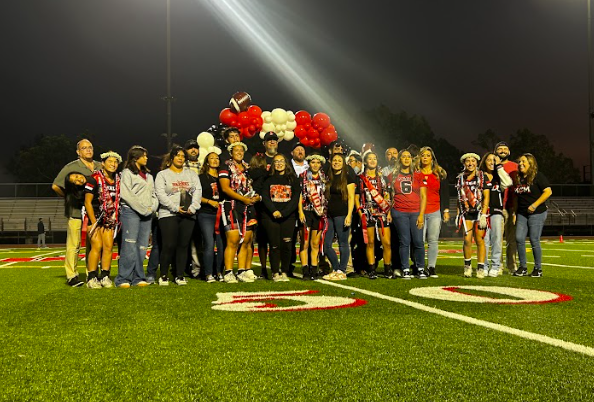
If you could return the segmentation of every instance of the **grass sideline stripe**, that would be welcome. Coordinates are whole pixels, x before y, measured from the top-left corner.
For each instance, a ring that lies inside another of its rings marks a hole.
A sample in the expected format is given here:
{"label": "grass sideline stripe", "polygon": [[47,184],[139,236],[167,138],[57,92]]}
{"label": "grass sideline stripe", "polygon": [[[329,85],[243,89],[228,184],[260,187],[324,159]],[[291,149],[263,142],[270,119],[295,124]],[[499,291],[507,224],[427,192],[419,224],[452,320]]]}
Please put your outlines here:
{"label": "grass sideline stripe", "polygon": [[466,316],[427,306],[423,304],[402,299],[367,290],[340,284],[323,280],[316,280],[316,282],[364,294],[381,299],[405,305],[416,309],[435,314],[452,319],[513,335],[530,340],[534,340],[549,345],[590,356],[594,358],[594,348],[561,340],[543,335],[530,332]]}
{"label": "grass sideline stripe", "polygon": [[570,268],[584,269],[593,270],[594,268],[594,267],[585,267],[581,266],[565,265],[560,264],[546,263],[542,262],[541,265],[545,265],[557,267]]}

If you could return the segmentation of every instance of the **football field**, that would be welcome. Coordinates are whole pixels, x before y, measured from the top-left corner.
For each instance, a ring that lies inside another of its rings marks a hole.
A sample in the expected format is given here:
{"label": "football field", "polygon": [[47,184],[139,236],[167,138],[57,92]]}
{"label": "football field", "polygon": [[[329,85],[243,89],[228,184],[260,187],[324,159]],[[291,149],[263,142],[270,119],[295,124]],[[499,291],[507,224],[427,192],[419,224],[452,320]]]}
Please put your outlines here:
{"label": "football field", "polygon": [[[0,362],[3,372],[0,382],[0,401],[104,401],[108,400],[199,401],[223,400],[320,401],[592,401],[594,393],[594,240],[543,240],[543,278],[502,276],[482,279],[462,277],[461,241],[441,241],[437,272],[440,278],[401,280],[354,278],[339,282],[291,280],[288,284],[262,280],[251,283],[225,284],[190,280],[187,286],[105,289],[71,288],[66,285],[63,264],[64,248],[22,248],[0,249],[0,289],[2,308],[0,315]],[[118,270],[114,260],[112,278]],[[84,275],[84,261],[78,265]]]}

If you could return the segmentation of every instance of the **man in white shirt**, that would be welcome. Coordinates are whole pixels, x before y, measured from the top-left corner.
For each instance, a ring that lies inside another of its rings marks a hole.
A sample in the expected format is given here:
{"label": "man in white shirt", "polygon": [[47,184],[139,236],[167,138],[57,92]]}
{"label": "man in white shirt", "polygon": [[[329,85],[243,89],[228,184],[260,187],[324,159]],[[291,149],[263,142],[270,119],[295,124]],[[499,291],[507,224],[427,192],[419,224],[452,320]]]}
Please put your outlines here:
{"label": "man in white shirt", "polygon": [[299,142],[294,145],[291,154],[293,159],[291,160],[293,168],[297,176],[304,172],[308,169],[308,163],[305,159],[306,154],[305,147]]}

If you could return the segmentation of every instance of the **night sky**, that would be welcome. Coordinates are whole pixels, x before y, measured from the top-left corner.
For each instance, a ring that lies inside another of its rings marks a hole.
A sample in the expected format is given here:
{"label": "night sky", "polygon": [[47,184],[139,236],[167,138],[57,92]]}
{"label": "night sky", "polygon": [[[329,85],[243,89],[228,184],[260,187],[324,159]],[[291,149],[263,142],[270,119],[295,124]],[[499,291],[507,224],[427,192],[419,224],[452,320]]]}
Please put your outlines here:
{"label": "night sky", "polygon": [[[259,27],[265,29],[292,57],[287,61],[309,71],[348,113],[384,104],[395,110],[426,116],[437,137],[443,137],[465,151],[474,149],[470,141],[489,128],[505,138],[522,127],[547,136],[558,150],[573,158],[578,169],[588,163],[587,90],[587,0],[488,0],[412,1],[339,0],[259,1],[244,0],[257,18]],[[0,22],[2,37],[2,140],[0,160],[4,160],[38,134],[74,136],[87,129],[96,134],[102,146],[125,152],[132,144],[144,144],[151,153],[165,152],[165,140],[158,135],[166,131],[165,103],[161,99],[166,93],[166,0],[21,0],[4,4]],[[266,59],[252,49],[240,32],[231,28],[233,15],[217,18],[205,0],[172,0],[172,56],[173,129],[182,143],[215,123],[234,91],[247,91],[264,111],[279,107],[292,110],[324,111],[333,117],[333,110],[320,110]],[[2,181],[11,180],[2,173]]]}

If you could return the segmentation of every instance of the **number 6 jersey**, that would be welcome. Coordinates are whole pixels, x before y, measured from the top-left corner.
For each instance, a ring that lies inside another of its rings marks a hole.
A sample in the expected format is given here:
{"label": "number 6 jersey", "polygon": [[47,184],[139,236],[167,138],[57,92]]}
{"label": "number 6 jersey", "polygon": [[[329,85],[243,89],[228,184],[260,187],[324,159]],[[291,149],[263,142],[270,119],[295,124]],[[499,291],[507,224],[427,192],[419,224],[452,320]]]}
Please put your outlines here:
{"label": "number 6 jersey", "polygon": [[391,176],[390,181],[393,193],[393,203],[392,207],[397,211],[411,213],[420,211],[420,189],[423,185],[422,175],[419,171],[414,173],[399,173]]}

